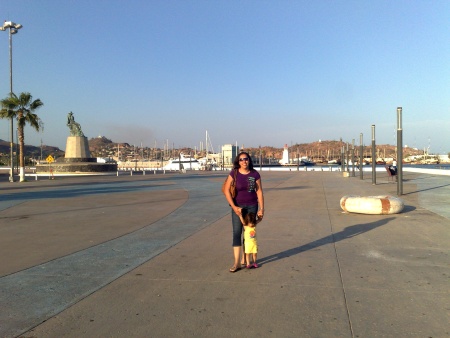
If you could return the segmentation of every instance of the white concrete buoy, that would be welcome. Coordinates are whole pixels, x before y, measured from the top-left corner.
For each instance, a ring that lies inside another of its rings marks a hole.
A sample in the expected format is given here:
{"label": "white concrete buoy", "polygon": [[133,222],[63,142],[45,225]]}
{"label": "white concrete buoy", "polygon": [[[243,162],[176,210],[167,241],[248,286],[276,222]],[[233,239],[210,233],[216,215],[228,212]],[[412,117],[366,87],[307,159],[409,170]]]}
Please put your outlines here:
{"label": "white concrete buoy", "polygon": [[340,201],[340,206],[345,212],[366,214],[381,215],[394,214],[399,213],[403,210],[404,206],[403,200],[397,197],[387,195],[379,196],[358,196],[351,195],[347,196],[343,196]]}

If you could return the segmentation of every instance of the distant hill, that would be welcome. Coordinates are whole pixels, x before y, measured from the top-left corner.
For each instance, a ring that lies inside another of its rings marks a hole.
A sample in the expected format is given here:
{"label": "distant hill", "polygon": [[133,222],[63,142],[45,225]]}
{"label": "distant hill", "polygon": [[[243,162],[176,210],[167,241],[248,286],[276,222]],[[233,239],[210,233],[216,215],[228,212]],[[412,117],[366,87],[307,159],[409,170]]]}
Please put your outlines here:
{"label": "distant hill", "polygon": [[[306,156],[316,161],[331,159],[336,159],[341,157],[341,150],[343,146],[347,149],[347,145],[345,142],[337,141],[316,141],[316,142],[300,144],[294,144],[287,147],[291,157],[296,156],[298,151],[298,157]],[[388,145],[376,144],[376,156],[382,158],[392,158],[396,157],[396,146],[392,145]],[[268,146],[263,146],[261,150],[263,157],[269,157],[281,159],[284,148],[276,148]],[[403,156],[418,155],[424,153],[421,151],[407,147],[403,149]],[[249,152],[252,156],[259,156],[260,148],[245,148],[244,150]],[[363,150],[366,156],[371,158],[371,145],[366,145]],[[355,144],[355,154],[359,153],[360,146]],[[353,145],[349,144],[349,149],[350,151]]]}
{"label": "distant hill", "polygon": [[117,156],[117,149],[119,148],[122,154],[131,152],[134,147],[132,147],[127,143],[116,143],[109,139],[103,136],[100,136],[96,138],[92,138],[88,140],[89,145],[89,149],[92,157],[110,157]]}
{"label": "distant hill", "polygon": [[[42,147],[42,158],[45,159],[49,155],[56,157],[60,157],[64,156],[64,152],[57,147],[44,145]],[[29,145],[25,145],[25,157],[40,158],[41,154],[41,147],[38,147]],[[9,156],[10,152],[10,142],[0,139],[0,156],[5,156],[3,155]],[[18,146],[15,142],[13,145],[14,149],[14,152],[18,151]]]}
{"label": "distant hill", "polygon": [[118,144],[121,147],[129,147],[131,146],[127,143],[119,143],[119,144],[103,136],[99,136],[99,137],[89,139],[88,141],[90,150],[92,151],[96,151],[102,149],[102,148],[117,147]]}

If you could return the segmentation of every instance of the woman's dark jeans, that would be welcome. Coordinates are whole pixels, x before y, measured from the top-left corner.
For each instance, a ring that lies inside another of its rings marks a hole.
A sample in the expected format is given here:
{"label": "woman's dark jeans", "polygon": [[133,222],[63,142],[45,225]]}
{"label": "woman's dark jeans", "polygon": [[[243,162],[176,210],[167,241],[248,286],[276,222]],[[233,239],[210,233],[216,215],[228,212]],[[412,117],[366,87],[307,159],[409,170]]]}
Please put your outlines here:
{"label": "woman's dark jeans", "polygon": [[[232,209],[231,213],[232,217],[233,235],[233,242],[232,246],[234,247],[243,245],[242,244],[242,234],[243,226],[239,217]],[[252,212],[256,214],[258,210],[258,205],[247,206],[245,205],[236,205],[239,207],[244,209],[242,211],[244,215],[247,211],[247,213]]]}

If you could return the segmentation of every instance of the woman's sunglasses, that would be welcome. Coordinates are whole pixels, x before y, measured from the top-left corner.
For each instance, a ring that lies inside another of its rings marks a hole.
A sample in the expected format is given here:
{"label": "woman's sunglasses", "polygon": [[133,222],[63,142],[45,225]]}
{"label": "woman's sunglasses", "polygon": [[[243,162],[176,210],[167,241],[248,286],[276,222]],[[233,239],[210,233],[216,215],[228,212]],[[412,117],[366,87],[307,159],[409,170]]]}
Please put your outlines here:
{"label": "woman's sunglasses", "polygon": [[244,158],[240,158],[239,161],[247,161],[250,159],[246,157]]}

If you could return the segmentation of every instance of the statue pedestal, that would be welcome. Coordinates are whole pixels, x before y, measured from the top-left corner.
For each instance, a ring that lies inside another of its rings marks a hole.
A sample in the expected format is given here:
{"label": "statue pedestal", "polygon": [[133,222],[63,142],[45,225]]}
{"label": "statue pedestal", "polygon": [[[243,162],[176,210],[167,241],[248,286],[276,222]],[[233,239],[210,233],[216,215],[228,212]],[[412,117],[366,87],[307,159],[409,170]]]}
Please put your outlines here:
{"label": "statue pedestal", "polygon": [[84,136],[69,136],[67,139],[66,145],[65,158],[68,159],[70,158],[83,159],[91,158],[88,141],[86,137]]}
{"label": "statue pedestal", "polygon": [[88,174],[92,175],[105,174],[111,174],[117,172],[117,163],[97,163],[97,158],[92,158],[89,149],[88,139],[84,136],[68,136],[66,144],[65,159],[57,159],[56,162],[48,164],[36,165],[36,172],[39,174],[51,173],[57,175],[67,175]]}

